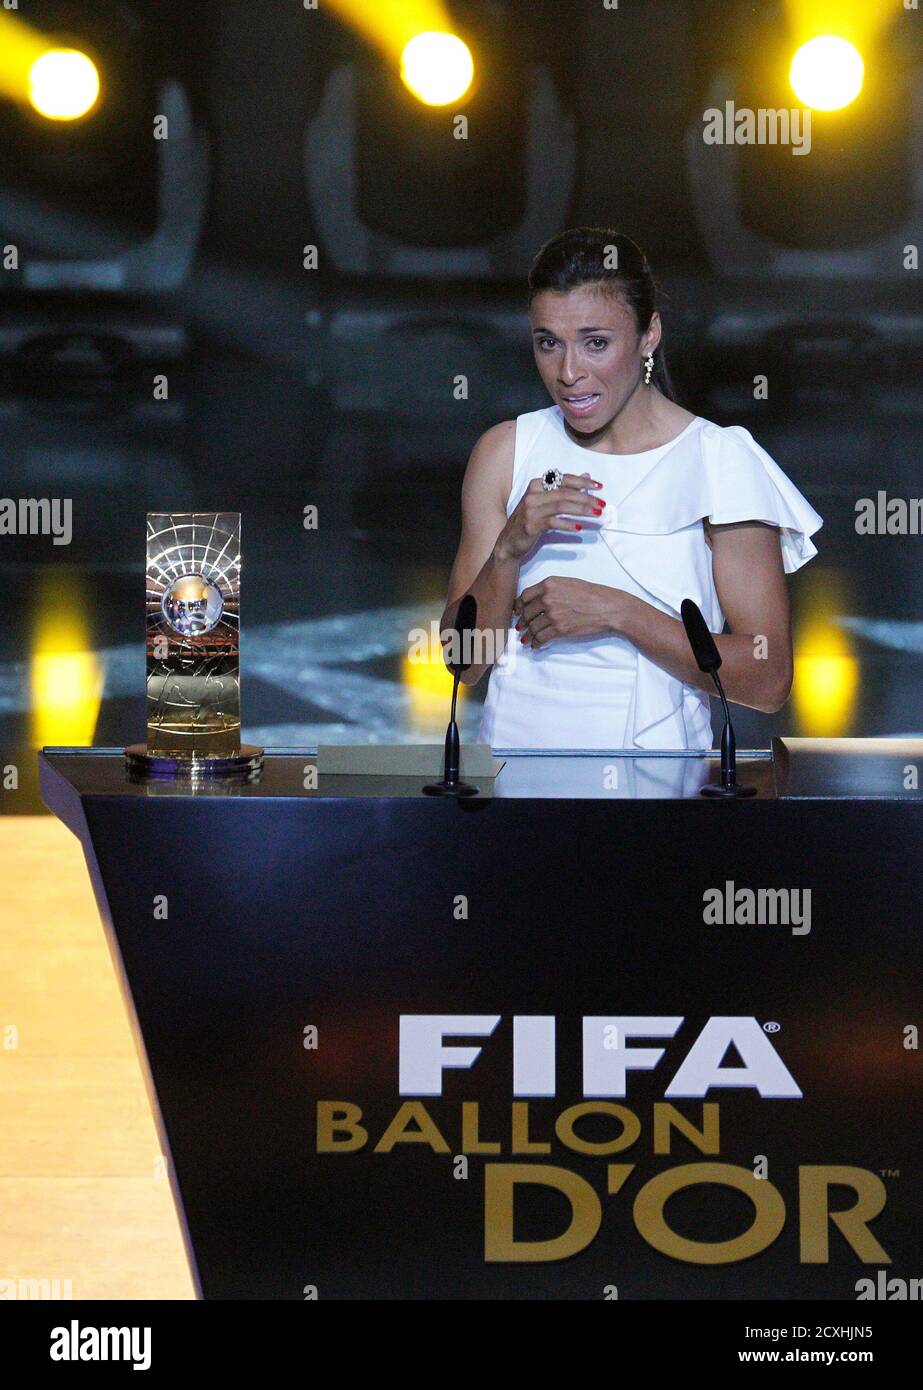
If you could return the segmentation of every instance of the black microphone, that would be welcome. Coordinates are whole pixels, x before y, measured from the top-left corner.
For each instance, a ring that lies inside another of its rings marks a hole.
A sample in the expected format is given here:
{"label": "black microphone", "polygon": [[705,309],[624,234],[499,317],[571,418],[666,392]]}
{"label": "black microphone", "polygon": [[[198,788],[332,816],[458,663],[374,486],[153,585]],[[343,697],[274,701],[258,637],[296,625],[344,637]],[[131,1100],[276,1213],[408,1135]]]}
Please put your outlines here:
{"label": "black microphone", "polygon": [[684,599],[681,605],[681,615],[686,634],[696,662],[700,670],[711,675],[722,702],[725,719],[721,742],[721,785],[704,785],[700,790],[701,795],[726,798],[756,795],[756,787],[736,784],[736,742],[727,699],[717,671],[723,660],[698,606],[690,599]]}
{"label": "black microphone", "polygon": [[429,795],[466,797],[478,794],[478,788],[459,780],[460,762],[460,742],[456,716],[457,693],[461,675],[471,667],[474,638],[477,621],[477,600],[469,593],[464,596],[459,604],[449,641],[450,649],[454,646],[458,659],[446,661],[454,677],[450,721],[446,732],[444,755],[444,775],[441,782],[424,786],[423,791]]}

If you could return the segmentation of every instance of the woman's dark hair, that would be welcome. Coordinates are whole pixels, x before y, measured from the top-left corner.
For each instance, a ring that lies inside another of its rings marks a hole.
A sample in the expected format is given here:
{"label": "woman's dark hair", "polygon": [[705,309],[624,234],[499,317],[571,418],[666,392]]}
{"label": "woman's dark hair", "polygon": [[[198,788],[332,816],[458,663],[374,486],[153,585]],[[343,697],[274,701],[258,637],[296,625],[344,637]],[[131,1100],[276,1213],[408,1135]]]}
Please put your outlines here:
{"label": "woman's dark hair", "polygon": [[[536,294],[545,290],[564,292],[585,284],[612,287],[635,314],[639,333],[646,331],[658,306],[657,285],[643,252],[631,238],[610,228],[578,227],[564,231],[544,245],[533,262],[528,279],[530,305]],[[654,354],[652,381],[666,397],[675,401],[675,394],[661,343]]]}

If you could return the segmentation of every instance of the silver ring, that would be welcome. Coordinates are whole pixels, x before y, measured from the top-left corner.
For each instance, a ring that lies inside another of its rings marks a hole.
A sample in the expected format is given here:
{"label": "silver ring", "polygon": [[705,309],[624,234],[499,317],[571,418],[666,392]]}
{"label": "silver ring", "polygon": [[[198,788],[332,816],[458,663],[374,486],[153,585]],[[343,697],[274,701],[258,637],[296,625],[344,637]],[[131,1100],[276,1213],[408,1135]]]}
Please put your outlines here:
{"label": "silver ring", "polygon": [[550,491],[560,489],[564,480],[564,476],[558,468],[546,470],[541,479],[543,491]]}

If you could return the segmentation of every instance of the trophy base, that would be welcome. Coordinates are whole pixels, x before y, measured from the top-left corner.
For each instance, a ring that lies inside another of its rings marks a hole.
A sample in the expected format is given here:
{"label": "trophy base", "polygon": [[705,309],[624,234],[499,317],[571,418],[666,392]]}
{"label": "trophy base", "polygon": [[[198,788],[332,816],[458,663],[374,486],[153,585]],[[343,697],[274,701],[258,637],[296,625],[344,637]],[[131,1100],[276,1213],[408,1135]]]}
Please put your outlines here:
{"label": "trophy base", "polygon": [[258,774],[263,764],[263,749],[252,745],[242,745],[236,754],[201,757],[188,757],[149,752],[146,744],[136,744],[125,748],[126,763],[131,774],[146,779],[153,778],[191,781],[234,778],[246,781]]}

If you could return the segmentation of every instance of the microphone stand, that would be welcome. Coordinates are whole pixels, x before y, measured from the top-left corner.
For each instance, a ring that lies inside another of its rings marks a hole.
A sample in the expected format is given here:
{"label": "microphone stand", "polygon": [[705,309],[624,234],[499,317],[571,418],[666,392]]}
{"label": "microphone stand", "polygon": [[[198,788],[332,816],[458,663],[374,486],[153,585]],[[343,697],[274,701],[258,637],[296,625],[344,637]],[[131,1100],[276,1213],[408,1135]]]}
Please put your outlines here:
{"label": "microphone stand", "polygon": [[706,624],[701,612],[693,600],[687,598],[682,601],[680,608],[682,620],[693,655],[700,670],[711,675],[722,703],[725,721],[721,741],[721,781],[719,785],[710,784],[700,787],[700,795],[728,799],[756,795],[756,786],[741,785],[736,782],[736,743],[727,699],[718,672],[722,659],[713,637]]}
{"label": "microphone stand", "polygon": [[722,702],[725,720],[721,740],[721,785],[707,784],[700,788],[700,794],[704,796],[726,798],[746,797],[755,795],[757,790],[755,786],[738,784],[736,780],[736,741],[727,700],[722,684],[716,670],[711,670],[711,674]]}
{"label": "microphone stand", "polygon": [[[479,791],[477,787],[460,780],[460,739],[456,716],[457,697],[460,678],[470,663],[453,662],[450,667],[454,676],[450,719],[445,737],[444,754],[444,773],[441,782],[424,785],[423,790],[425,795],[462,798],[477,795]],[[456,631],[464,653],[466,637],[470,642],[470,635],[476,623],[476,604],[473,596],[468,595],[462,602],[456,617]]]}

